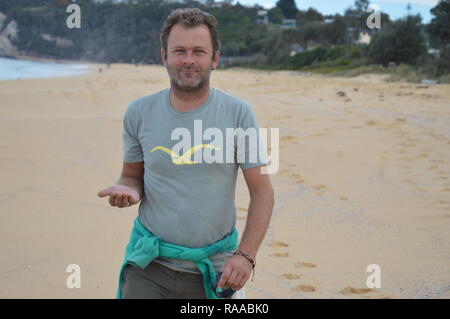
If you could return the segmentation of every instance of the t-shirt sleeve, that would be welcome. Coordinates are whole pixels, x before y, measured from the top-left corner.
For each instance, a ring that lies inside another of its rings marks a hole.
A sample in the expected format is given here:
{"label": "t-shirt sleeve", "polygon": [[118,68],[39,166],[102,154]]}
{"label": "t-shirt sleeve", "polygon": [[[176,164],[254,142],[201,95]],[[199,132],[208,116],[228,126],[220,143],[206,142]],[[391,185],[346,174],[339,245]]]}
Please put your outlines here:
{"label": "t-shirt sleeve", "polygon": [[259,125],[255,115],[249,104],[245,104],[242,110],[242,115],[239,120],[237,134],[236,133],[237,141],[237,146],[236,153],[237,163],[241,168],[243,170],[260,166],[269,163],[269,159],[267,154],[266,139],[260,134]]}
{"label": "t-shirt sleeve", "polygon": [[123,129],[122,133],[123,141],[123,162],[139,162],[143,161],[143,153],[142,146],[139,141],[137,128],[138,126],[138,119],[136,105],[130,103],[127,108],[124,115],[123,120]]}

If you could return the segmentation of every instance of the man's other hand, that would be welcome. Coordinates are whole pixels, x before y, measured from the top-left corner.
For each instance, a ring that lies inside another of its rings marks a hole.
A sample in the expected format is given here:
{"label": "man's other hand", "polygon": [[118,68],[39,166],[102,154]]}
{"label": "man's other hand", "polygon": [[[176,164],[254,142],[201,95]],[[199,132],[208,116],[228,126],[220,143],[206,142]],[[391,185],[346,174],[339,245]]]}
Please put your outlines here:
{"label": "man's other hand", "polygon": [[222,275],[218,285],[219,288],[222,289],[226,286],[236,291],[244,287],[245,284],[250,277],[253,268],[251,263],[244,257],[240,255],[234,255],[222,266]]}

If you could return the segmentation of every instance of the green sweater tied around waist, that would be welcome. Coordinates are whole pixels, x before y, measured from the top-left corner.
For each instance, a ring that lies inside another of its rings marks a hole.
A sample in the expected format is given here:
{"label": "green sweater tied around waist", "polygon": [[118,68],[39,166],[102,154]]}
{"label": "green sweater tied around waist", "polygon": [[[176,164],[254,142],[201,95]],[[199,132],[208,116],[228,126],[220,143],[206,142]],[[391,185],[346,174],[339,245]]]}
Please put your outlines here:
{"label": "green sweater tied around waist", "polygon": [[223,299],[217,297],[212,287],[216,274],[214,267],[208,257],[216,253],[237,250],[238,234],[236,227],[231,234],[224,238],[210,245],[198,248],[191,248],[168,243],[163,241],[152,233],[141,224],[138,217],[136,216],[134,224],[126,250],[123,264],[120,271],[118,289],[116,299],[122,299],[121,288],[123,280],[123,273],[127,264],[131,264],[139,267],[143,269],[147,267],[154,258],[161,257],[193,261],[200,271],[203,277],[203,284],[207,299]]}

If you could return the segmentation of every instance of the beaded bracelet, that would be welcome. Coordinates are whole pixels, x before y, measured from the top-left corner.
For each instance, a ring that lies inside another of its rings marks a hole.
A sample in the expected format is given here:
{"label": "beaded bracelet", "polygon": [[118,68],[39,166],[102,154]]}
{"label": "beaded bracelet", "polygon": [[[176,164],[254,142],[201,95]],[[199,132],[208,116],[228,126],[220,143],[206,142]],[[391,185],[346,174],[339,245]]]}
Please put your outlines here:
{"label": "beaded bracelet", "polygon": [[256,263],[255,259],[241,250],[237,250],[232,254],[235,255],[240,255],[247,259],[252,265],[252,270],[253,272],[252,277],[252,281],[254,281],[254,269],[256,265]]}

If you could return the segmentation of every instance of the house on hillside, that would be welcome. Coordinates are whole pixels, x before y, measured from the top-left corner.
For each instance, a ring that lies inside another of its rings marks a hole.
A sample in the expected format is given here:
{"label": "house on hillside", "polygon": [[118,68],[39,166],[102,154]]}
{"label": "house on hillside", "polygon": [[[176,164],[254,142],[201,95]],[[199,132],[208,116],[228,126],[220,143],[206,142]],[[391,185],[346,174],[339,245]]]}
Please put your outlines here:
{"label": "house on hillside", "polygon": [[296,43],[294,44],[291,45],[291,46],[289,55],[292,56],[296,55],[298,53],[304,52],[305,50],[300,44]]}
{"label": "house on hillside", "polygon": [[439,49],[429,48],[428,49],[428,54],[432,56],[433,58],[438,59],[440,58],[440,51]]}
{"label": "house on hillside", "polygon": [[294,19],[283,19],[281,24],[279,28],[286,29],[296,28],[296,20]]}
{"label": "house on hillside", "polygon": [[369,45],[371,41],[371,35],[367,32],[360,32],[359,34],[359,38],[354,42],[357,44],[364,44]]}
{"label": "house on hillside", "polygon": [[257,12],[257,16],[256,23],[261,24],[267,24],[269,23],[268,16],[268,11],[266,10],[258,10]]}
{"label": "house on hillside", "polygon": [[346,43],[347,45],[364,44],[369,45],[371,41],[372,35],[371,37],[370,31],[361,30],[360,28],[351,27],[347,27],[346,30]]}

